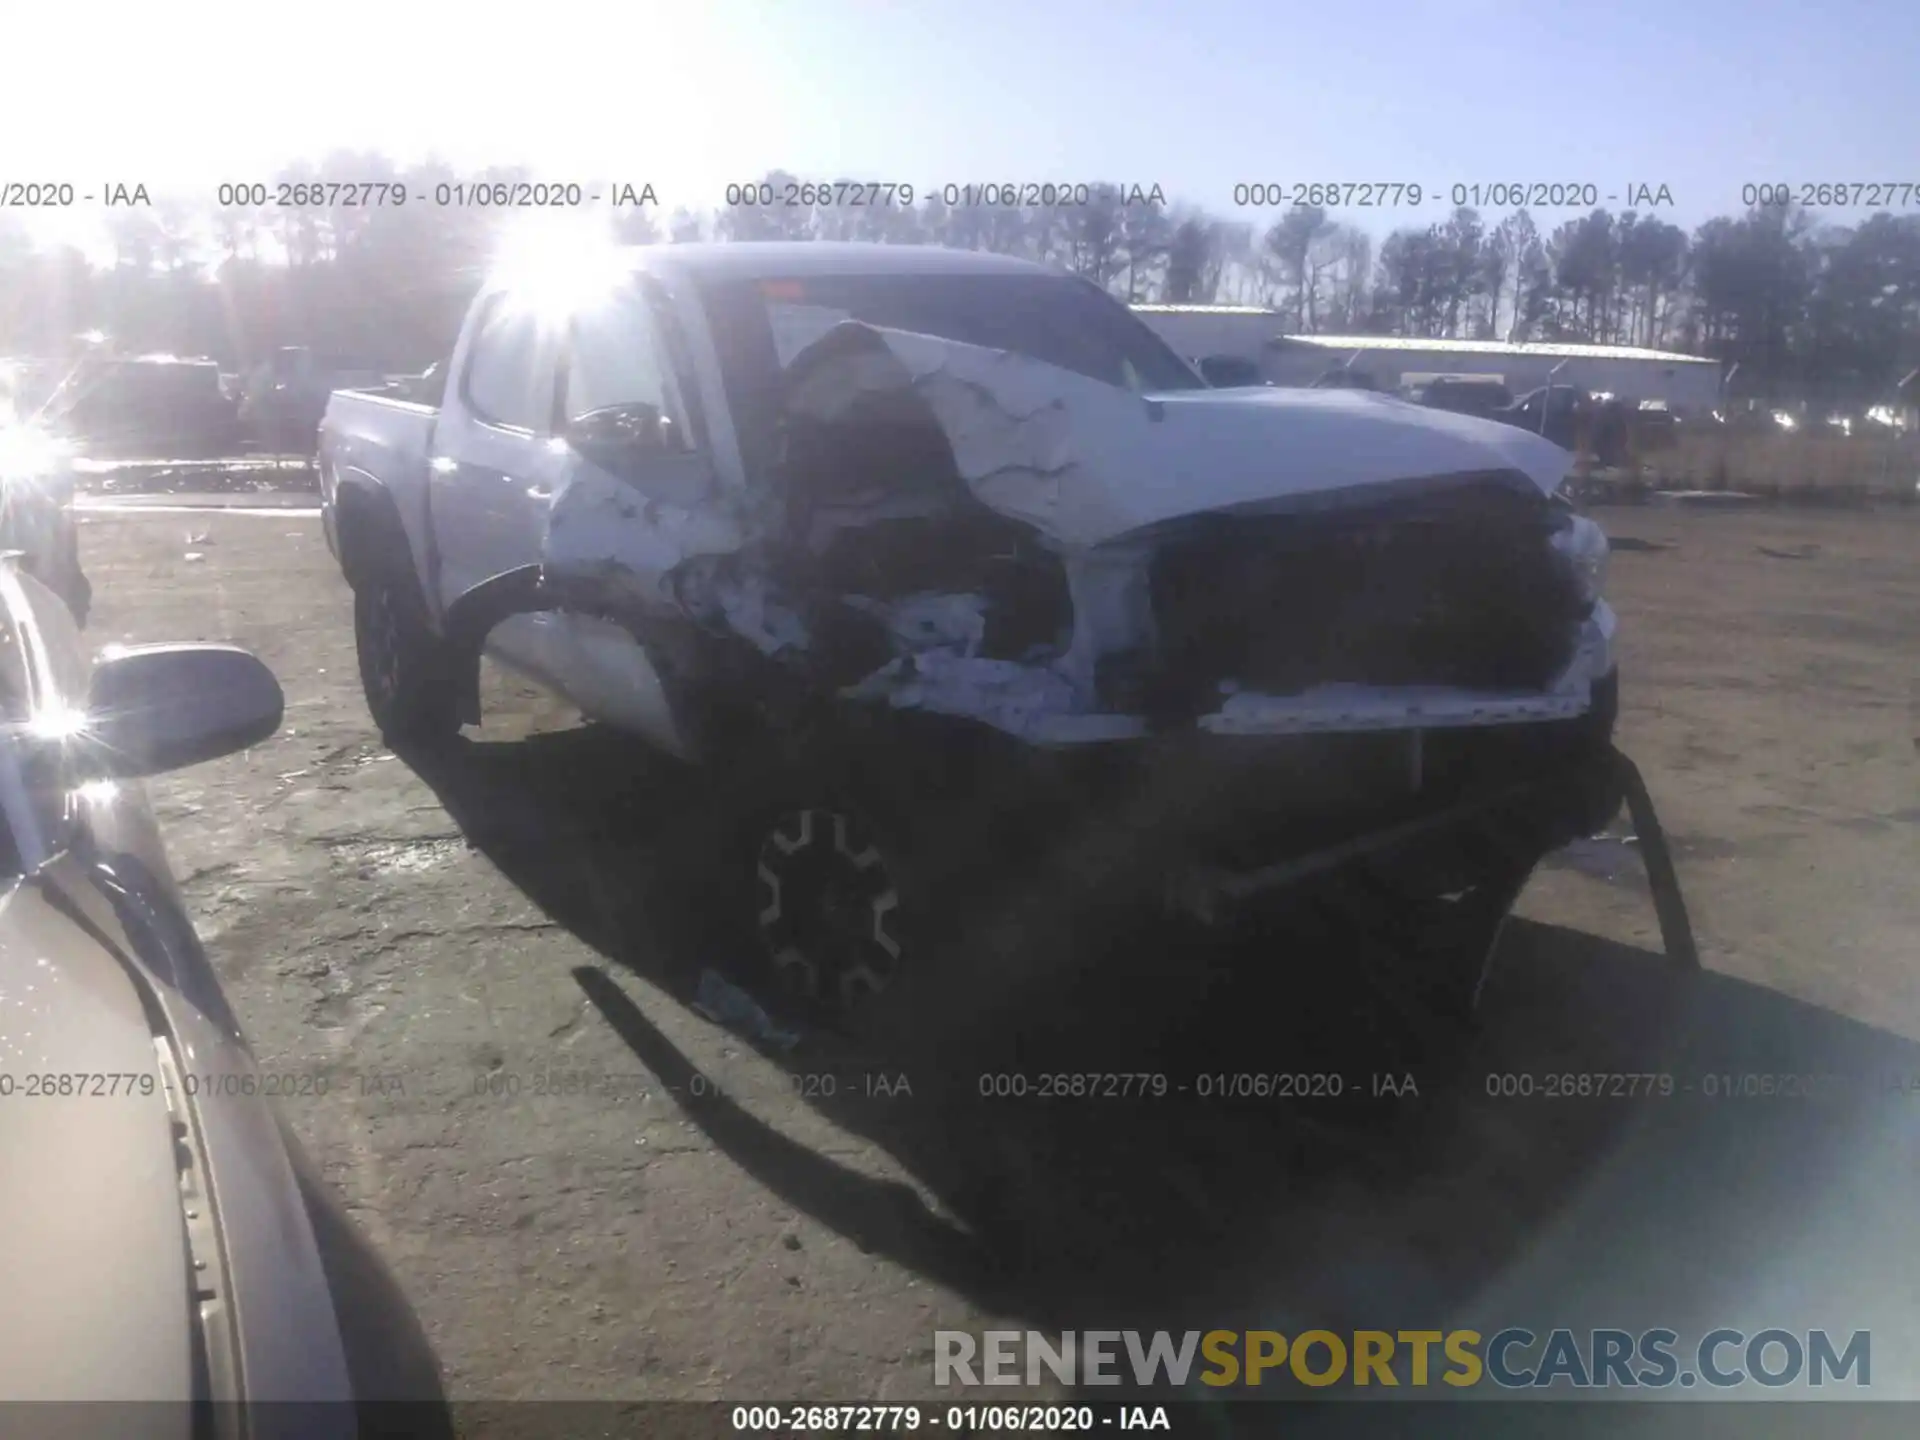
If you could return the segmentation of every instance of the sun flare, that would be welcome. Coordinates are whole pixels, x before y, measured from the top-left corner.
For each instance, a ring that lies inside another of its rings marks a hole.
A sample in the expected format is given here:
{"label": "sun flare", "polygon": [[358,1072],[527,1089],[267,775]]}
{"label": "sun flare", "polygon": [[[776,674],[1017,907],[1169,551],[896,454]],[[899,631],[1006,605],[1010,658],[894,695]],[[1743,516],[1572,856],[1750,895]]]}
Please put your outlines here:
{"label": "sun flare", "polygon": [[544,318],[558,320],[577,313],[614,292],[631,273],[623,248],[615,242],[604,219],[589,216],[533,214],[515,221],[501,232],[493,268],[494,278],[511,290],[515,303],[535,311]]}

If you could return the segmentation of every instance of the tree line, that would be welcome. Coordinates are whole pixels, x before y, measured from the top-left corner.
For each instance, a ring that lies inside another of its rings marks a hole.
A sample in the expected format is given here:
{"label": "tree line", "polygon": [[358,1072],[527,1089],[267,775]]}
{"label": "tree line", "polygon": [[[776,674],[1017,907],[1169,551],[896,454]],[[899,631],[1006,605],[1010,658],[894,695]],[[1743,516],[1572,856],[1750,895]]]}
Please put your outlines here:
{"label": "tree line", "polygon": [[[1130,302],[1233,303],[1273,307],[1289,332],[1631,344],[1738,361],[1736,393],[1775,399],[1881,400],[1920,364],[1920,214],[1878,213],[1854,225],[1827,223],[1805,209],[1772,207],[1710,220],[1690,233],[1655,216],[1598,209],[1548,226],[1523,209],[1494,221],[1465,206],[1435,224],[1397,229],[1380,241],[1318,206],[1294,206],[1267,224],[1227,219],[1135,187],[1093,186],[1082,204],[1041,207],[946,205],[939,195],[814,206],[736,205],[709,212],[641,206],[612,210],[608,223],[626,243],[767,239],[934,243],[1017,255],[1066,267]],[[0,352],[63,354],[79,332],[101,330],[123,349],[209,355],[232,367],[292,343],[348,354],[388,369],[417,368],[445,354],[502,223],[523,211],[425,204],[264,207],[197,205],[164,198],[107,212],[113,262],[97,263],[74,246],[35,247],[19,222],[0,214]],[[463,177],[435,163],[401,170],[380,156],[346,155],[275,177],[293,183],[346,174],[431,194],[439,184],[528,180],[515,170]],[[752,190],[779,197],[796,178],[776,170]]]}

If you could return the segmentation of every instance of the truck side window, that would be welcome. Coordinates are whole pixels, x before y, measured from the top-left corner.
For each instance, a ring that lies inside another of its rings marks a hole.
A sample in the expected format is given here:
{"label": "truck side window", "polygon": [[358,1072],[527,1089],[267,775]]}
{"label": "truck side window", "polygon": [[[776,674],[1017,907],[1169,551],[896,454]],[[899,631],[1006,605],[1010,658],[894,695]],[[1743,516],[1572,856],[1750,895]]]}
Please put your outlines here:
{"label": "truck side window", "polygon": [[569,332],[562,407],[566,420],[611,407],[644,405],[677,420],[679,413],[666,361],[653,334],[646,309],[634,299],[600,306],[575,318]]}
{"label": "truck side window", "polygon": [[466,367],[463,388],[465,400],[478,417],[490,424],[538,433],[547,431],[551,408],[551,373],[543,363],[540,319],[537,314],[496,302],[482,324]]}

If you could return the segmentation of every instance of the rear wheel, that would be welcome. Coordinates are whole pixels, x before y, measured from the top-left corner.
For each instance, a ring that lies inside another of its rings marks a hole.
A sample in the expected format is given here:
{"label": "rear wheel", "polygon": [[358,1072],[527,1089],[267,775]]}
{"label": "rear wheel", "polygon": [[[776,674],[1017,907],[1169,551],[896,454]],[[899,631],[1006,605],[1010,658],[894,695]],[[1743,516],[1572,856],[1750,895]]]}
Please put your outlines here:
{"label": "rear wheel", "polygon": [[394,748],[434,746],[449,742],[459,733],[458,694],[448,647],[432,632],[417,588],[383,568],[366,579],[354,592],[355,639],[360,675],[369,711],[384,739]]}

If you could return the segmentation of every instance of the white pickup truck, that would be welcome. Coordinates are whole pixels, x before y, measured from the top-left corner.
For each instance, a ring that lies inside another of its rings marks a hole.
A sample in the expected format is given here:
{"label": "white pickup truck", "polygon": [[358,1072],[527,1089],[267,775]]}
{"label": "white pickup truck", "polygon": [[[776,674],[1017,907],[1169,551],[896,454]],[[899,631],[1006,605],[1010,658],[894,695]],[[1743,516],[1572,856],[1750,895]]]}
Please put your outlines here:
{"label": "white pickup truck", "polygon": [[1558,494],[1568,452],[1516,428],[1356,391],[1212,388],[1121,304],[1085,281],[1010,258],[911,246],[779,243],[642,247],[560,276],[501,277],[478,294],[452,354],[439,406],[337,392],[320,429],[325,530],[351,586],[362,677],[373,718],[396,746],[442,746],[478,719],[482,652],[560,692],[586,715],[711,771],[716,895],[730,888],[802,1005],[851,1024],[976,920],[989,871],[1034,895],[1084,875],[1222,921],[1319,870],[1361,875],[1455,940],[1422,948],[1441,1008],[1472,1009],[1498,925],[1541,855],[1606,823],[1620,803],[1612,613],[1601,596],[1606,538]]}

